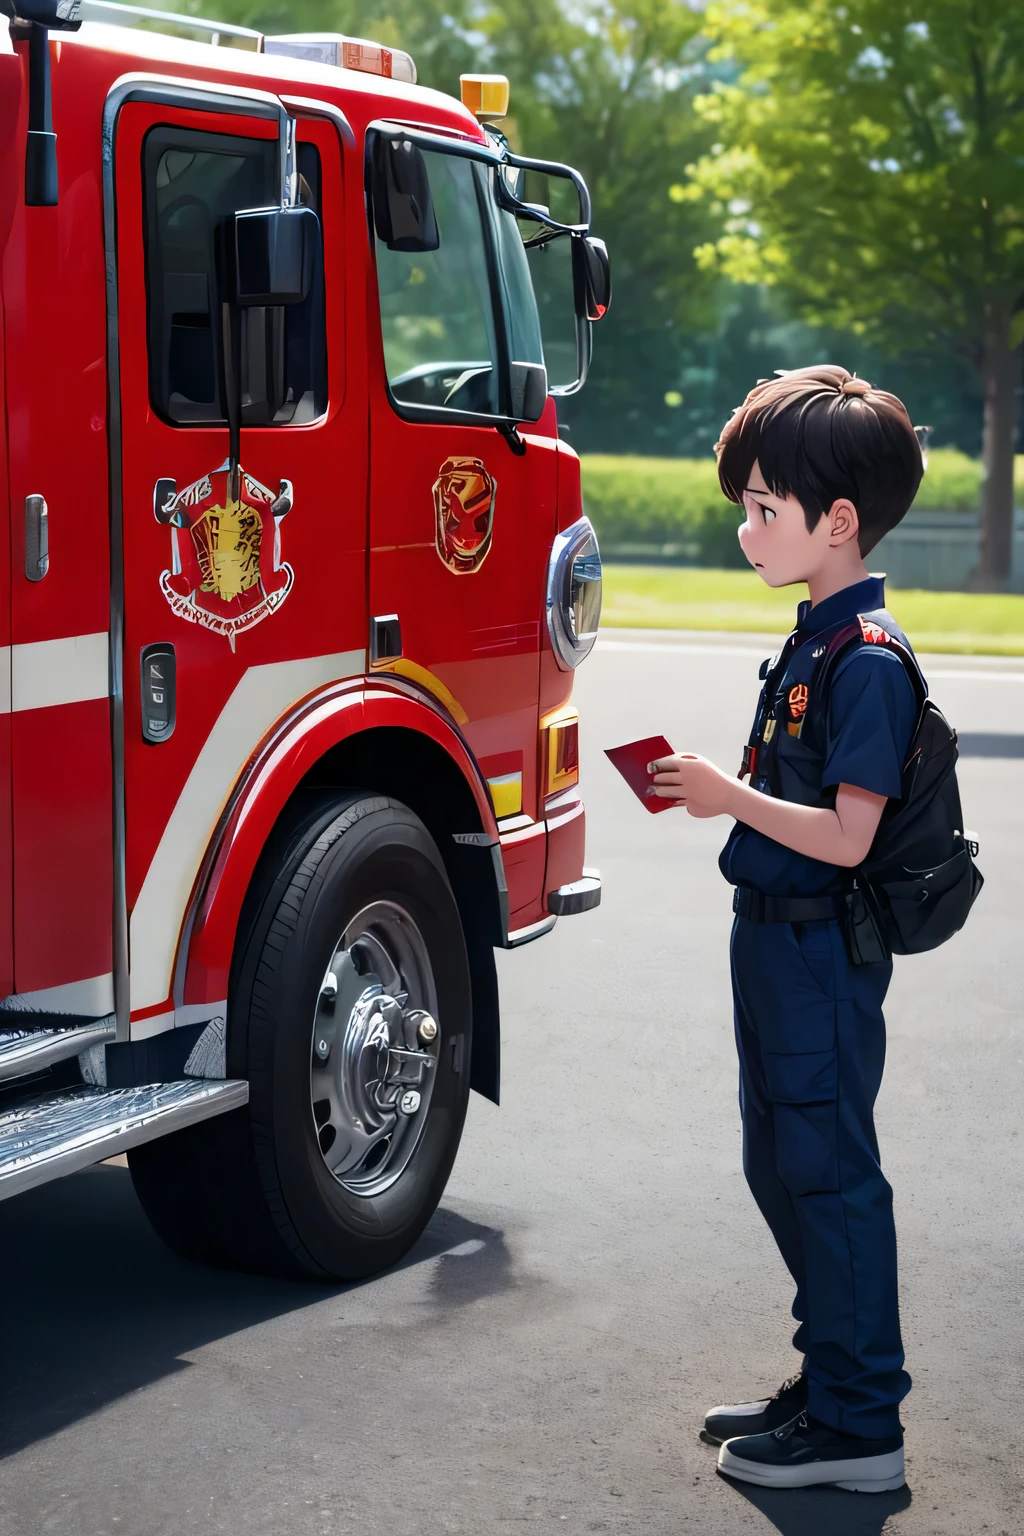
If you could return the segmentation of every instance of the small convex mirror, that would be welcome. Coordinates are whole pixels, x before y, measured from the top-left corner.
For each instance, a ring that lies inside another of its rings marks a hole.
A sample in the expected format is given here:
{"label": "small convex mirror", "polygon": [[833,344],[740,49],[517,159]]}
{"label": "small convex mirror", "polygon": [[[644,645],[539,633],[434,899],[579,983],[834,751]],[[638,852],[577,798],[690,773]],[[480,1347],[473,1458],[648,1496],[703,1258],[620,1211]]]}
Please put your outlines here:
{"label": "small convex mirror", "polygon": [[580,243],[583,284],[585,297],[587,319],[594,323],[604,317],[611,303],[611,279],[609,255],[604,240],[589,235]]}
{"label": "small convex mirror", "polygon": [[239,210],[233,216],[233,301],[241,307],[290,305],[302,303],[312,287],[315,259],[320,237],[319,219],[313,209],[303,206]]}
{"label": "small convex mirror", "polygon": [[391,139],[378,134],[373,144],[371,164],[371,188],[376,234],[389,250],[411,253],[429,252],[439,249],[440,239],[425,158],[419,148],[408,139]]}

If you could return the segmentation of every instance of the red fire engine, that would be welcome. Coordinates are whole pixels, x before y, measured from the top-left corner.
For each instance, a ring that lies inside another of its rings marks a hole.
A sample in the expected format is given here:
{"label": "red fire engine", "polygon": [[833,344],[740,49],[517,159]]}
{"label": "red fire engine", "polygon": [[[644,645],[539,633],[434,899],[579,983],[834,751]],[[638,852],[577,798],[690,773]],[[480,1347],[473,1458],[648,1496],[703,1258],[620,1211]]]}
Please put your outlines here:
{"label": "red fire engine", "polygon": [[1,541],[0,797],[0,1197],[125,1151],[144,1210],[173,1249],[196,1258],[305,1277],[361,1277],[396,1261],[426,1225],[452,1168],[471,1087],[498,1100],[499,1026],[494,947],[516,947],[599,902],[600,878],[585,868],[572,671],[593,645],[600,611],[601,557],[581,504],[578,457],[559,438],[555,398],[582,385],[592,326],[610,302],[607,251],[589,232],[590,198],[575,170],[515,155],[498,127],[509,90],[501,76],[463,77],[463,103],[416,86],[414,61],[397,50],[342,36],[263,37],[239,28],[89,0],[16,0],[0,31],[0,483],[10,531]]}

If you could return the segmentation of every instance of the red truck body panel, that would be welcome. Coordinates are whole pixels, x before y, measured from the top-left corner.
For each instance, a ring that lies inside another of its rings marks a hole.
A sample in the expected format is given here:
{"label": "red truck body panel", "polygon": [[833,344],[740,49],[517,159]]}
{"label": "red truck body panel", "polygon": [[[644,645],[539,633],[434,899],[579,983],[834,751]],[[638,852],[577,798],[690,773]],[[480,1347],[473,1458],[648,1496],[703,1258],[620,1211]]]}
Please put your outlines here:
{"label": "red truck body panel", "polygon": [[[0,52],[0,314],[2,330],[0,502],[11,536],[0,540],[0,695],[0,992],[39,1010],[90,1016],[117,1008],[121,1037],[150,1035],[225,999],[240,908],[269,832],[296,788],[329,751],[365,731],[398,725],[441,747],[467,785],[480,832],[501,839],[512,931],[545,921],[548,891],[582,874],[584,809],[571,792],[546,816],[542,719],[568,702],[572,675],[556,665],[545,626],[545,578],[554,535],[581,516],[578,459],[559,441],[553,400],[517,455],[493,427],[404,421],[389,402],[362,165],[367,125],[384,117],[486,142],[483,130],[458,103],[431,91],[348,71],[93,25],[51,39],[53,120],[59,148],[60,196],[56,207],[25,207],[23,158],[27,117],[27,43]],[[138,89],[155,78],[278,104],[295,122],[296,140],[318,154],[327,342],[326,410],[305,425],[242,426],[240,460],[259,526],[246,545],[259,581],[226,586],[202,538],[224,508],[220,474],[228,453],[227,427],[167,421],[151,402],[144,167],[148,134],[162,128],[254,143],[278,138],[279,123],[248,106],[142,99]],[[491,502],[488,557],[471,571],[446,558],[443,525],[457,476],[468,461]],[[144,739],[139,659],[147,646],[174,646],[178,714],[172,736],[155,744]],[[51,565],[43,580],[27,579],[25,501],[46,497]],[[394,614],[401,618],[402,656],[374,674],[367,652],[372,617]],[[518,808],[497,822],[485,782],[520,775]],[[176,527],[154,517],[154,489],[164,479],[185,495]],[[285,481],[292,486],[287,516],[270,509]]]}

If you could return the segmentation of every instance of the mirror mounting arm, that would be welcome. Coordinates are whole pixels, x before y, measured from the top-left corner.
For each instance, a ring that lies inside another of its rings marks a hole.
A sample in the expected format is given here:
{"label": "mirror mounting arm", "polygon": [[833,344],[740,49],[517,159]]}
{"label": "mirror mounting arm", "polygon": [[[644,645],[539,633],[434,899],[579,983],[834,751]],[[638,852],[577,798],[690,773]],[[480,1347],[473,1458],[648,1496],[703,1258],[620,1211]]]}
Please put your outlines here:
{"label": "mirror mounting arm", "polygon": [[240,329],[237,307],[225,301],[222,305],[222,365],[223,403],[229,431],[227,496],[237,502],[240,498],[240,428],[241,424]]}
{"label": "mirror mounting arm", "polygon": [[520,435],[515,422],[501,422],[496,425],[498,430],[515,456],[524,456],[527,451],[527,445]]}
{"label": "mirror mounting arm", "polygon": [[52,115],[49,31],[77,31],[81,24],[77,17],[80,0],[19,0],[2,8],[13,24],[16,38],[23,35],[27,26],[29,51],[28,90],[28,120],[25,159],[25,204],[29,207],[52,207],[58,203],[57,139],[53,130]]}
{"label": "mirror mounting arm", "polygon": [[55,206],[58,201],[58,180],[56,138],[52,125],[50,56],[48,28],[40,22],[31,21],[29,37],[29,118],[26,146],[25,179],[25,206],[44,207]]}

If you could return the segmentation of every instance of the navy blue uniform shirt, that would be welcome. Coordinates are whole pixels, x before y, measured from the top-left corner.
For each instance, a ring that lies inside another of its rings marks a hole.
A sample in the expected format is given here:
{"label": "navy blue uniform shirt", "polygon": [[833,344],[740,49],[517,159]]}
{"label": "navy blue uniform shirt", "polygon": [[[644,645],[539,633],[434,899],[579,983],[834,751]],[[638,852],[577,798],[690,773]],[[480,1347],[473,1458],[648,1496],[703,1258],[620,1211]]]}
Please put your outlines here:
{"label": "navy blue uniform shirt", "polygon": [[[883,646],[864,645],[842,658],[833,675],[828,699],[810,702],[818,719],[823,752],[820,786],[823,791],[843,783],[889,797],[899,797],[903,766],[919,712],[914,687],[900,658]],[[848,872],[796,852],[737,821],[720,857],[720,868],[727,881],[779,896],[818,895],[840,890]],[[885,608],[884,581],[879,577],[870,577],[835,594],[813,607],[805,600],[797,609],[797,646],[839,622]],[[910,648],[901,631],[897,636]]]}

